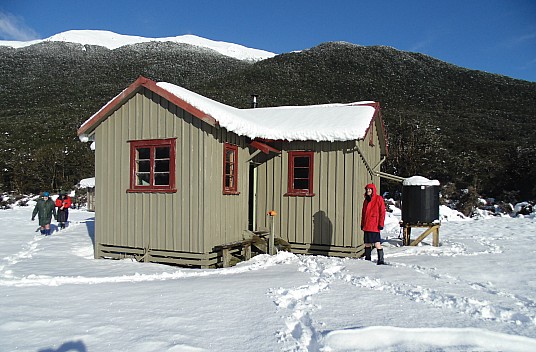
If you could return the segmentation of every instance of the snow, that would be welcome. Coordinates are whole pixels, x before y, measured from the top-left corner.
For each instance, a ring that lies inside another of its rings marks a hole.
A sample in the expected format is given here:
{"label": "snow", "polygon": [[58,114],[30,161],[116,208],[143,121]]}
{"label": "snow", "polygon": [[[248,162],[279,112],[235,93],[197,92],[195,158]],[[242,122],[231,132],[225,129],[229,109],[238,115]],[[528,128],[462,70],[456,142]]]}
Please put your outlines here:
{"label": "snow", "polygon": [[403,184],[405,186],[439,186],[440,184],[438,180],[430,180],[424,177],[420,176],[414,176],[404,179]]}
{"label": "snow", "polygon": [[[374,102],[368,101],[301,106],[287,106],[247,109],[239,109],[216,101],[179,86],[165,82],[157,82],[156,85],[209,116],[213,117],[219,125],[234,133],[251,138],[260,138],[293,141],[299,140],[322,141],[344,141],[355,140],[364,138],[376,111],[373,106]],[[79,127],[84,127],[127,90],[125,89],[109,101]],[[89,141],[88,135],[85,134],[78,136],[83,143]]]}
{"label": "snow", "polygon": [[94,188],[95,186],[95,177],[90,178],[82,179],[78,184],[80,188]]}
{"label": "snow", "polygon": [[[156,85],[209,116],[213,117],[219,125],[234,133],[251,138],[260,138],[293,141],[297,140],[326,141],[342,141],[355,140],[364,138],[376,111],[371,100],[344,104],[340,103],[302,106],[288,106],[248,109],[239,109],[216,101],[176,85],[165,82],[158,82]],[[115,100],[124,93],[125,89],[102,107],[81,125],[82,128]],[[80,135],[80,141],[89,141],[87,135]]]}
{"label": "snow", "polygon": [[242,60],[261,60],[273,57],[277,54],[262,50],[250,48],[241,45],[219,41],[215,41],[192,35],[183,35],[174,37],[156,38],[149,38],[137,36],[123,35],[109,31],[99,30],[71,30],[57,34],[45,39],[28,41],[0,41],[0,46],[7,46],[15,48],[20,48],[44,42],[63,42],[76,43],[84,45],[96,45],[105,47],[112,50],[127,45],[149,42],[166,42],[183,43],[214,50],[220,54]]}
{"label": "snow", "polygon": [[30,221],[34,201],[29,206],[0,211],[3,230],[0,235],[0,350],[7,351],[367,351],[536,351],[536,262],[533,242],[536,235],[536,214],[525,216],[482,217],[477,220],[457,217],[455,211],[443,207],[439,247],[430,246],[431,238],[424,239],[422,246],[401,247],[398,209],[388,214],[385,229],[382,233],[386,261],[391,265],[381,266],[360,259],[297,255],[281,252],[274,256],[260,255],[229,269],[190,269],[126,260],[93,260],[94,213],[71,209],[69,227],[44,238],[36,231],[37,223]]}
{"label": "snow", "polygon": [[369,105],[374,102],[367,101],[344,104],[328,104],[304,106],[288,106],[248,109],[238,109],[213,100],[171,83],[159,82],[158,86],[205,113],[215,118],[221,126],[239,135],[255,138],[275,139],[292,141],[297,140],[330,141],[343,141],[359,139],[363,138],[375,113],[375,108]]}

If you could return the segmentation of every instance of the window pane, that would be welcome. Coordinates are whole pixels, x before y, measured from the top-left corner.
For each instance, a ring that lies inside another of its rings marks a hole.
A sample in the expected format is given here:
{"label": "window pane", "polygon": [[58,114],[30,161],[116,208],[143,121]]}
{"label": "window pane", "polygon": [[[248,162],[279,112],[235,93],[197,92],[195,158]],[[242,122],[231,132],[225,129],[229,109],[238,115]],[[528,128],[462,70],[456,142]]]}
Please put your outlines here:
{"label": "window pane", "polygon": [[169,185],[169,173],[155,173],[155,185]]}
{"label": "window pane", "polygon": [[294,183],[294,189],[304,190],[308,190],[309,186],[309,184],[308,179],[295,179],[293,183]]}
{"label": "window pane", "polygon": [[170,170],[170,161],[168,160],[156,160],[155,163],[155,172],[169,172]]}
{"label": "window pane", "polygon": [[294,166],[297,167],[309,167],[309,157],[305,156],[301,157],[295,157],[294,160]]}
{"label": "window pane", "polygon": [[148,159],[150,159],[150,148],[137,148],[137,160]]}
{"label": "window pane", "polygon": [[225,180],[225,187],[231,189],[229,188],[233,188],[233,176],[229,175],[226,175]]}
{"label": "window pane", "polygon": [[142,161],[138,161],[138,167],[137,171],[140,172],[150,172],[150,161],[148,160],[140,160]]}
{"label": "window pane", "polygon": [[295,168],[294,173],[294,177],[296,178],[307,179],[309,176],[309,168]]}
{"label": "window pane", "polygon": [[137,173],[137,185],[141,185],[145,186],[150,185],[150,173]]}
{"label": "window pane", "polygon": [[231,175],[233,174],[234,166],[235,165],[230,164],[226,164],[225,167],[226,171],[225,169],[225,174],[227,175]]}
{"label": "window pane", "polygon": [[226,163],[233,163],[234,161],[234,151],[232,150],[226,150]]}
{"label": "window pane", "polygon": [[169,159],[170,157],[170,148],[168,147],[157,147],[156,149],[156,153],[155,158],[158,159]]}

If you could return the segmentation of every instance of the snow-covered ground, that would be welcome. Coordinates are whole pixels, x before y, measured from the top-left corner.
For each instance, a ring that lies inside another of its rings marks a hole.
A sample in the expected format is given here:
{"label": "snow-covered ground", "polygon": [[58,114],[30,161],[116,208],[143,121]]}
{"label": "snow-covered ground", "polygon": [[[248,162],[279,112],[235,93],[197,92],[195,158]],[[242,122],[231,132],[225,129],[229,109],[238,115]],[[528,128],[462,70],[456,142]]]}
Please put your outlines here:
{"label": "snow-covered ground", "polygon": [[443,222],[440,231],[440,247],[432,247],[430,237],[419,247],[401,247],[397,216],[390,214],[383,236],[386,260],[391,265],[381,266],[360,259],[297,255],[282,253],[272,257],[263,254],[231,268],[207,270],[187,269],[155,264],[93,259],[94,214],[81,210],[71,210],[69,227],[46,238],[35,232],[38,224],[30,221],[33,201],[30,206],[0,211],[0,333],[0,351],[362,351],[536,351],[536,217],[498,217],[475,220],[462,219],[442,209]]}

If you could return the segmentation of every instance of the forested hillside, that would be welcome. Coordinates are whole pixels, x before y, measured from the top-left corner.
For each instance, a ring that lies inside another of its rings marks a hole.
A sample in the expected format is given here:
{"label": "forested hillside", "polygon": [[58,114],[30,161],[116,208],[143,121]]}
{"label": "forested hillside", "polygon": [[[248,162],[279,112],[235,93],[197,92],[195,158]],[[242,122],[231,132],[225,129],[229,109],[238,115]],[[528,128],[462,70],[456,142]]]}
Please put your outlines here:
{"label": "forested hillside", "polygon": [[[148,43],[126,46],[113,50],[95,46],[51,42],[15,49],[0,46],[0,167],[2,171],[0,191],[36,192],[44,188],[51,189],[69,188],[83,177],[93,176],[93,154],[88,145],[78,141],[76,130],[82,122],[141,75],[155,80],[173,83],[227,104],[241,108],[248,108],[251,93],[259,94],[259,106],[297,105],[366,100],[379,101],[389,137],[390,153],[382,171],[404,176],[419,175],[437,179],[457,189],[471,187],[483,196],[496,197],[515,194],[518,200],[536,199],[536,83],[457,67],[425,55],[400,51],[389,47],[366,47],[345,43],[326,43],[305,51],[280,55],[258,62],[242,61],[224,56],[210,50],[176,43]],[[395,185],[386,183],[386,189]]]}

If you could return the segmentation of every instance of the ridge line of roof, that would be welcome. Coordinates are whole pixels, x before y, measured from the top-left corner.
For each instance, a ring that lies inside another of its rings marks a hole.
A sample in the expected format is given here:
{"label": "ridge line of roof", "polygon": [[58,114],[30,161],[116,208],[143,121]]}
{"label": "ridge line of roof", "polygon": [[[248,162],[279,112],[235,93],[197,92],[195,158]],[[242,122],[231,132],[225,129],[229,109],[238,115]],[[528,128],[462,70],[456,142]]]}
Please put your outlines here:
{"label": "ridge line of roof", "polygon": [[101,121],[103,119],[115,110],[124,101],[128,99],[137,92],[140,88],[144,87],[161,96],[190,113],[194,116],[214,126],[218,125],[217,119],[207,114],[168,91],[163,88],[158,86],[156,82],[150,79],[140,75],[131,85],[126,88],[106,104],[81,125],[77,132],[79,136],[84,134],[88,131],[92,130],[92,127],[98,125]]}
{"label": "ridge line of roof", "polygon": [[79,136],[86,135],[91,132],[105,119],[141,89],[145,88],[203,121],[213,126],[220,126],[238,135],[253,138],[262,138],[295,141],[340,141],[359,140],[365,137],[373,120],[377,118],[381,119],[379,102],[369,101],[298,106],[285,106],[249,109],[239,109],[214,100],[174,84],[166,82],[156,82],[140,75],[137,80],[110,101],[81,125],[77,132]]}

